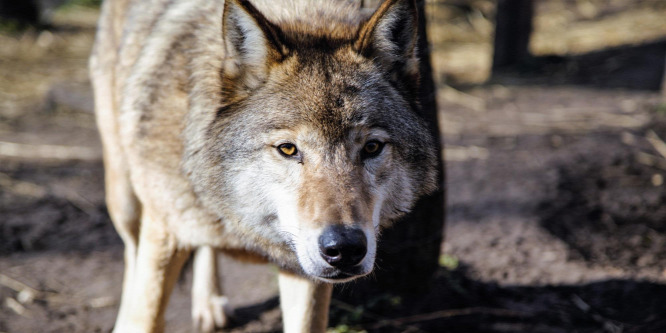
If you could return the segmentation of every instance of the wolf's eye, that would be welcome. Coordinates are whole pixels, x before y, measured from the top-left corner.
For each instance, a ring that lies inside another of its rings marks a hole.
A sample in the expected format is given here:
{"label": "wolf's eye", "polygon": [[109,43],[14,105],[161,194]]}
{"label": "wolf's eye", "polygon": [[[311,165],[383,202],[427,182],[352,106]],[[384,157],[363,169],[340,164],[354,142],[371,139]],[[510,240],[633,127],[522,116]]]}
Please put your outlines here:
{"label": "wolf's eye", "polygon": [[279,152],[284,156],[289,157],[295,156],[296,155],[298,151],[295,145],[290,143],[283,143],[285,144],[281,144],[277,147]]}
{"label": "wolf's eye", "polygon": [[365,160],[365,158],[370,158],[378,156],[382,151],[384,146],[384,143],[379,141],[373,140],[371,140],[366,143],[363,148],[362,152],[362,156]]}

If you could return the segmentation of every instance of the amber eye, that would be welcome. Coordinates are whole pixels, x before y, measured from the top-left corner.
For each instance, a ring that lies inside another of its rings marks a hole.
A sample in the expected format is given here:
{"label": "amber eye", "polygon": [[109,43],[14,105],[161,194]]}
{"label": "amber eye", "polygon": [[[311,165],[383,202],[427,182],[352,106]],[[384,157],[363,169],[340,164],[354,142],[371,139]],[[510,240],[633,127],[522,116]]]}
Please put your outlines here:
{"label": "amber eye", "polygon": [[284,156],[289,157],[294,156],[296,155],[298,151],[295,145],[290,143],[283,143],[285,144],[281,144],[277,147],[280,153]]}
{"label": "amber eye", "polygon": [[364,145],[362,153],[363,158],[369,158],[377,156],[380,154],[385,144],[379,141],[373,140],[369,141]]}

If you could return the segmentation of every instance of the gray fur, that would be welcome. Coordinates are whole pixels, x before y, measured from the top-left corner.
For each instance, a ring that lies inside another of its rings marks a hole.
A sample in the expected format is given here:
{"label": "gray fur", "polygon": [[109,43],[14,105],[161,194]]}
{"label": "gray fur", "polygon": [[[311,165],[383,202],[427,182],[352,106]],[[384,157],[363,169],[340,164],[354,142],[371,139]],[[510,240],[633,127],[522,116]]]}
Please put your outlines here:
{"label": "gray fur", "polygon": [[[107,177],[107,188],[119,181],[131,184],[122,188],[157,222],[166,237],[173,237],[177,248],[190,249],[205,245],[232,252],[247,252],[273,262],[288,271],[329,282],[330,269],[302,254],[313,233],[329,223],[361,226],[372,242],[364,265],[355,275],[367,274],[372,268],[376,236],[379,230],[410,210],[418,198],[436,189],[436,158],[433,142],[423,121],[416,115],[418,80],[415,40],[416,14],[412,0],[391,0],[372,16],[363,15],[354,1],[292,0],[280,7],[274,0],[252,1],[254,6],[240,0],[153,0],[109,0],[105,3],[91,65],[98,101],[98,122],[104,143],[106,171],[120,176]],[[372,158],[363,158],[362,147],[373,139],[385,144],[383,152]],[[299,156],[292,158],[280,155],[276,147],[285,140],[298,146]],[[108,197],[113,215],[121,216],[123,197]],[[285,216],[309,217],[307,221],[285,221]],[[113,220],[120,232],[125,222]]]}

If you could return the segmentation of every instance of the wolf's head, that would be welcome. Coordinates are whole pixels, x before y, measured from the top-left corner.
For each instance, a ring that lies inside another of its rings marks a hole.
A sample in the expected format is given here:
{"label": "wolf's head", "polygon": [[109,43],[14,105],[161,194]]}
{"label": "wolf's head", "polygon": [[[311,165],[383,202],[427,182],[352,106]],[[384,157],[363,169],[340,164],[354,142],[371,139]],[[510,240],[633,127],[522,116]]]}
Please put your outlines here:
{"label": "wolf's head", "polygon": [[[226,0],[222,28],[225,52],[221,73],[222,103],[207,131],[203,167],[190,171],[194,184],[206,204],[249,240],[263,242],[260,247],[278,246],[295,255],[302,271],[309,276],[331,282],[345,281],[370,273],[373,267],[379,229],[410,210],[419,196],[429,193],[436,188],[436,157],[433,142],[428,130],[416,113],[417,106],[418,62],[416,56],[417,11],[413,0],[388,0],[369,18],[332,22],[330,17],[313,17],[308,21],[270,21],[248,1]],[[264,252],[280,262],[278,251]]]}

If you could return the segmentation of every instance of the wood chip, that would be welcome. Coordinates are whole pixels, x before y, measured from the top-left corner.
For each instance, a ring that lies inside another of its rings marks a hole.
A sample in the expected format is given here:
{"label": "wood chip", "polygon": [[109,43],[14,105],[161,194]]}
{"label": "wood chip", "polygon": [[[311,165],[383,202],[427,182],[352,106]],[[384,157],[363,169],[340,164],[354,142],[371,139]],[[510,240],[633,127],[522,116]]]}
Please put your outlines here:
{"label": "wood chip", "polygon": [[6,297],[5,302],[6,306],[17,314],[27,318],[30,318],[25,307],[16,300],[10,297]]}

